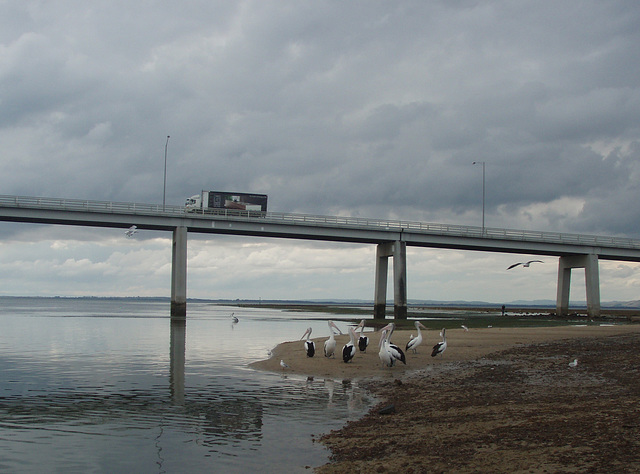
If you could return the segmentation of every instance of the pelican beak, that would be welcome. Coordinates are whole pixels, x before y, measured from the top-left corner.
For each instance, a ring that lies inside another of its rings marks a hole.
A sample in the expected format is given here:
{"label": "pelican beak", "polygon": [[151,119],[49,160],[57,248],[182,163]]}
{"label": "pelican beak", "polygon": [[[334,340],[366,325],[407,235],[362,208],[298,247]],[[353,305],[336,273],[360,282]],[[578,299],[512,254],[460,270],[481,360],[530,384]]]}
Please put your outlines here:
{"label": "pelican beak", "polygon": [[338,333],[342,335],[343,334],[341,330],[338,328],[336,324],[331,321],[330,323],[332,327],[336,329],[338,332]]}
{"label": "pelican beak", "polygon": [[421,328],[426,330],[428,328],[426,327],[421,323],[419,321],[419,325]]}
{"label": "pelican beak", "polygon": [[311,330],[307,329],[300,339],[302,339],[306,337],[310,332],[310,331]]}

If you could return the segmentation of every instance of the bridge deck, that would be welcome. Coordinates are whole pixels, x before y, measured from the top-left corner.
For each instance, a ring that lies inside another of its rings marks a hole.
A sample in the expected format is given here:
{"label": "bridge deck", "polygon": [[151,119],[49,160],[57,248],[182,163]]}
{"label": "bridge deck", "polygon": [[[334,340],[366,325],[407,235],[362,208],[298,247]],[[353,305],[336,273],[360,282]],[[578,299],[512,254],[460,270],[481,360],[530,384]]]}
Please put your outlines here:
{"label": "bridge deck", "polygon": [[597,254],[600,258],[616,260],[640,261],[640,240],[617,237],[507,229],[395,220],[374,219],[340,216],[326,216],[269,212],[265,213],[230,210],[209,210],[205,213],[185,213],[185,207],[135,203],[5,195],[0,195],[0,220],[9,221],[88,226],[125,227],[135,224],[142,229],[171,230],[177,227],[187,227],[190,232],[227,234],[367,243],[379,243],[401,240],[412,246],[465,249],[472,250],[549,255]]}

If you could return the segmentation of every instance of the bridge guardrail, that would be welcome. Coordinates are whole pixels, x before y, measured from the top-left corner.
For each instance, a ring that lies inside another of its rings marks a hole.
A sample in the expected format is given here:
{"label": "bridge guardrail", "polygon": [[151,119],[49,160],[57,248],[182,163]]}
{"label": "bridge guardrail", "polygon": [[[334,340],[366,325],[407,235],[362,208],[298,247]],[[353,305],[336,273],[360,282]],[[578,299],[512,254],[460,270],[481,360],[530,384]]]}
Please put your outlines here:
{"label": "bridge guardrail", "polygon": [[183,206],[103,201],[4,195],[0,195],[0,207],[4,207],[99,212],[120,214],[124,213],[175,216],[198,218],[214,218],[228,220],[250,220],[261,219],[268,222],[299,225],[349,227],[354,228],[388,230],[396,232],[407,231],[429,234],[492,239],[512,240],[620,248],[640,249],[640,240],[626,238],[590,235],[494,228],[448,224],[427,223],[412,221],[372,219],[344,216],[331,216],[279,213],[216,209],[203,212],[187,212]]}

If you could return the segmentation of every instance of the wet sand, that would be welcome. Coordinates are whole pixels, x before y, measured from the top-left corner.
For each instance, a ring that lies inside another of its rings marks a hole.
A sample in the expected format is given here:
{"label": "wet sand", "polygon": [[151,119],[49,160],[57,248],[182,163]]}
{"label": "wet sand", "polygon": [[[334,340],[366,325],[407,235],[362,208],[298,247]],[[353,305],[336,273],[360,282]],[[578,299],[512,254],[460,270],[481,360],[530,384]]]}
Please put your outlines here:
{"label": "wet sand", "polygon": [[[287,372],[338,379],[357,379],[382,401],[362,418],[318,438],[331,451],[331,462],[313,470],[321,474],[387,472],[428,473],[434,472],[495,473],[593,472],[623,473],[640,471],[640,325],[528,328],[447,329],[448,348],[443,357],[431,358],[431,347],[439,340],[438,331],[423,331],[425,341],[416,354],[407,354],[407,366],[381,367],[377,353],[378,333],[370,333],[370,350],[365,354],[358,352],[352,363],[345,364],[340,358],[326,359],[322,354],[323,337],[315,339],[319,353],[313,358],[306,358],[302,341],[287,342],[278,346],[269,360],[252,364],[257,368],[281,372],[280,358],[291,366]],[[396,331],[392,340],[403,347],[412,331]],[[349,338],[338,338],[338,351]],[[576,368],[568,365],[575,357],[579,360]]]}
{"label": "wet sand", "polygon": [[[303,340],[283,342],[274,349],[269,359],[252,363],[251,367],[258,369],[276,372],[283,372],[279,360],[283,360],[289,366],[284,372],[312,376],[332,378],[337,380],[346,379],[379,377],[388,378],[398,377],[406,372],[422,369],[445,362],[473,360],[494,352],[535,343],[554,341],[565,339],[623,334],[632,331],[640,331],[640,325],[616,325],[614,326],[572,326],[525,328],[471,328],[467,331],[461,328],[448,329],[446,333],[448,348],[442,356],[431,357],[432,346],[441,340],[438,330],[422,330],[423,341],[416,354],[410,351],[406,353],[406,365],[398,363],[392,368],[382,366],[378,354],[379,332],[364,332],[370,339],[368,350],[364,352],[357,351],[351,363],[344,363],[341,356],[342,348],[349,340],[348,335],[339,335],[335,337],[337,344],[335,358],[326,358],[323,354],[323,346],[328,337],[312,338],[316,346],[316,354],[313,358],[306,357]],[[417,336],[416,330],[395,330],[392,337],[392,342],[404,349],[411,335]]]}

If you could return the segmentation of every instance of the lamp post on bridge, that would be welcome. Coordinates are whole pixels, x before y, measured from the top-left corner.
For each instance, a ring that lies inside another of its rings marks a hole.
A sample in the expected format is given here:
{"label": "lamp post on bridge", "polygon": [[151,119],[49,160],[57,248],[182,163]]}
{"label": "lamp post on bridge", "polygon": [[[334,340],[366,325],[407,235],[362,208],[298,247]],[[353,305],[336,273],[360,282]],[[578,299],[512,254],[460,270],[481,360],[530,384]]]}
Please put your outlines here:
{"label": "lamp post on bridge", "polygon": [[165,147],[164,160],[164,175],[163,196],[163,212],[165,211],[165,207],[166,187],[166,183],[167,163],[167,155],[168,143],[170,136],[167,136]]}
{"label": "lamp post on bridge", "polygon": [[482,234],[484,237],[485,231],[485,170],[486,162],[482,161],[475,161],[471,164],[475,165],[478,164],[482,164]]}

